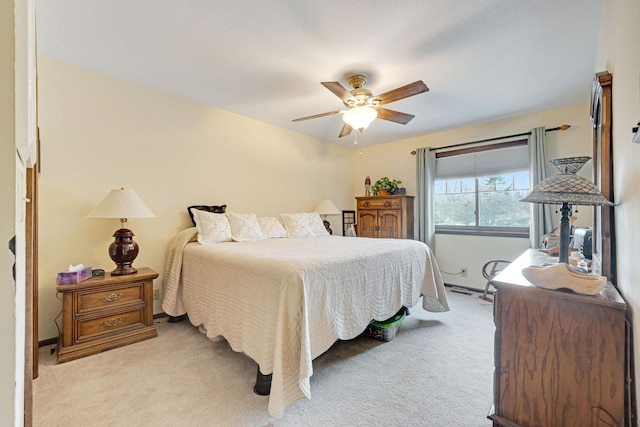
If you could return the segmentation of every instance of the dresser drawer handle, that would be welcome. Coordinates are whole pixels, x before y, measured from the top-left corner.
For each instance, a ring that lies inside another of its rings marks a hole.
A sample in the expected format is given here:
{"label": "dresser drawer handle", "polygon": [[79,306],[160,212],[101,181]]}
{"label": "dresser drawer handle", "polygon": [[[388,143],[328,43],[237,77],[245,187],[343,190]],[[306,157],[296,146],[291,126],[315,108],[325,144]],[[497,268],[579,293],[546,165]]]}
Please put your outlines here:
{"label": "dresser drawer handle", "polygon": [[365,202],[364,203],[364,207],[369,207],[370,205],[371,204],[367,201]]}
{"label": "dresser drawer handle", "polygon": [[113,327],[118,325],[121,324],[124,320],[123,318],[119,318],[117,319],[113,318],[108,321],[102,323],[103,326],[108,327]]}
{"label": "dresser drawer handle", "polygon": [[105,302],[111,302],[119,299],[125,296],[124,294],[118,294],[112,293],[106,297],[102,298],[102,301]]}

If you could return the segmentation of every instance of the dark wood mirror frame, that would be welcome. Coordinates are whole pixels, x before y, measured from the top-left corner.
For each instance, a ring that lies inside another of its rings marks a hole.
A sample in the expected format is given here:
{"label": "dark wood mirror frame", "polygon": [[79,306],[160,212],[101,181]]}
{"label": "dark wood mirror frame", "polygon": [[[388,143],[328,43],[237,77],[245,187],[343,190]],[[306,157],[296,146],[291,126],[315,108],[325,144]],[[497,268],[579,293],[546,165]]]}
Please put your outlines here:
{"label": "dark wood mirror frame", "polygon": [[[612,142],[612,75],[607,72],[600,72],[595,74],[593,82],[591,99],[590,114],[593,126],[593,174],[594,182],[607,200],[614,201]],[[613,207],[601,207],[595,206],[593,216],[593,261],[597,272],[606,277],[615,285],[616,281],[615,236],[615,220]]]}

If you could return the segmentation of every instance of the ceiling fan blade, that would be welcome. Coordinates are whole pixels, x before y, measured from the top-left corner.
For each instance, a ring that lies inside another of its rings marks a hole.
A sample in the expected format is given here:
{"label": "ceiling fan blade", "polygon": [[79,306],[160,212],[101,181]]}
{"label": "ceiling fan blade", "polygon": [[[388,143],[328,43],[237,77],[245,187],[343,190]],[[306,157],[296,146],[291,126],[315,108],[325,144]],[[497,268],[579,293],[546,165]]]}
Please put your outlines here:
{"label": "ceiling fan blade", "polygon": [[425,85],[423,81],[420,80],[415,82],[395,89],[380,95],[375,96],[375,99],[379,100],[379,105],[383,105],[428,91],[428,87]]}
{"label": "ceiling fan blade", "polygon": [[342,99],[343,103],[349,100],[354,100],[352,94],[342,85],[338,82],[321,82],[322,85],[328,89],[337,96]]}
{"label": "ceiling fan blade", "polygon": [[337,110],[329,112],[299,118],[291,120],[294,122],[302,121],[312,119],[343,113],[345,111],[343,110]]}
{"label": "ceiling fan blade", "polygon": [[398,123],[402,124],[406,124],[416,116],[409,114],[383,108],[376,108],[378,114],[377,118],[378,118]]}
{"label": "ceiling fan blade", "polygon": [[349,135],[352,131],[352,127],[349,125],[345,123],[339,135],[339,138]]}

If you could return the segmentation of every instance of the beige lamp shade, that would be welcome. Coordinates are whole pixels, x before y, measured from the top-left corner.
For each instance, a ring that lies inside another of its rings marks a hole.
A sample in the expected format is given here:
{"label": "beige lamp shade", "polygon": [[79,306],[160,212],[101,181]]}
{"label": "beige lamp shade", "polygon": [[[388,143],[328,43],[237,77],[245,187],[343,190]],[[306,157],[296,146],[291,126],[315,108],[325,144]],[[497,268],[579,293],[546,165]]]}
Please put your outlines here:
{"label": "beige lamp shade", "polygon": [[341,213],[341,212],[335,205],[331,200],[325,199],[318,204],[318,205],[315,210],[317,212],[321,215],[325,216],[330,215],[337,215]]}
{"label": "beige lamp shade", "polygon": [[87,216],[91,218],[135,218],[156,217],[153,213],[136,193],[134,190],[120,188],[122,189],[112,190]]}
{"label": "beige lamp shade", "polygon": [[113,234],[114,240],[109,247],[109,255],[116,264],[116,268],[110,274],[115,276],[133,274],[138,271],[131,265],[138,255],[139,249],[137,244],[133,239],[134,233],[125,227],[128,218],[135,218],[156,217],[151,211],[135,192],[135,191],[122,188],[118,190],[112,190],[88,215],[88,217],[95,218],[119,218],[122,227]]}

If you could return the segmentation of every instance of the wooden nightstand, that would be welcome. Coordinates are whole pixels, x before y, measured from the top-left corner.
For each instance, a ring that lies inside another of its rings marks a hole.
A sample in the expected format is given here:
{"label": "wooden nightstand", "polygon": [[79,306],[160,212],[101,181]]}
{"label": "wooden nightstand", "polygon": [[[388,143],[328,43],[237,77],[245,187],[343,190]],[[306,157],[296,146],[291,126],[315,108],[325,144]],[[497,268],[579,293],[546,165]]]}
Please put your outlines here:
{"label": "wooden nightstand", "polygon": [[56,290],[63,295],[63,331],[58,343],[58,353],[57,362],[61,363],[158,336],[153,321],[153,281],[159,274],[150,268],[139,268],[137,273],[123,276],[112,276],[108,273],[104,276],[93,277],[78,284],[57,285]]}

